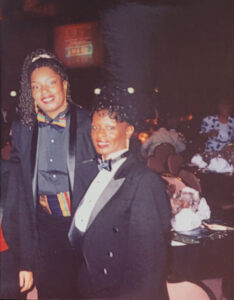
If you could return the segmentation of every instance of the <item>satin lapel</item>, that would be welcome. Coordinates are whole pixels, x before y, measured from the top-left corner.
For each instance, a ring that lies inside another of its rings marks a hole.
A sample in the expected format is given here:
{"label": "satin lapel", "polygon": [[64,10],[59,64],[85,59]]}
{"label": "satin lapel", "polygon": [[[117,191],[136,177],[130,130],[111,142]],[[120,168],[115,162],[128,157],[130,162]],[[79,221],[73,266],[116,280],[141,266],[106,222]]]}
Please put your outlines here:
{"label": "satin lapel", "polygon": [[81,242],[83,235],[76,227],[75,224],[75,218],[73,218],[72,222],[69,229],[68,236],[70,242],[72,246],[76,248],[80,248],[81,246]]}
{"label": "satin lapel", "polygon": [[38,126],[37,122],[35,122],[32,130],[33,131],[32,134],[31,151],[31,173],[34,174],[36,160],[36,156],[38,143]]}
{"label": "satin lapel", "polygon": [[68,173],[71,191],[71,194],[73,194],[74,188],[75,168],[75,161],[76,143],[77,123],[77,115],[76,110],[71,108],[70,119],[69,138],[69,146],[67,159]]}
{"label": "satin lapel", "polygon": [[37,189],[36,185],[37,179],[37,161],[38,150],[37,152],[38,146],[38,125],[37,120],[34,124],[32,136],[31,149],[31,165],[32,183],[32,188],[34,205],[36,205],[37,197]]}
{"label": "satin lapel", "polygon": [[96,176],[98,172],[97,163],[92,159],[85,161],[80,162],[82,163],[77,164],[77,168],[78,172],[76,174],[76,182],[74,191],[74,195],[72,203],[72,210],[74,213],[76,209],[88,187]]}
{"label": "satin lapel", "polygon": [[92,159],[89,159],[91,160],[81,162],[78,166],[79,169],[79,173],[82,178],[84,186],[86,191],[88,187],[94,178],[95,178],[99,171],[97,165],[96,161]]}
{"label": "satin lapel", "polygon": [[135,154],[130,153],[126,160],[123,164],[117,171],[114,177],[114,179],[122,178],[127,176],[131,171],[132,167],[136,163],[136,159],[134,155]]}
{"label": "satin lapel", "polygon": [[112,179],[99,198],[90,217],[90,219],[87,228],[88,229],[91,225],[99,213],[102,209],[109,201],[113,196],[120,188],[124,182],[126,178],[120,178],[118,179]]}
{"label": "satin lapel", "polygon": [[102,210],[106,203],[108,203],[113,196],[120,188],[124,182],[126,178],[131,171],[132,166],[133,166],[136,161],[136,160],[133,154],[130,154],[126,160],[119,169],[116,173],[114,177],[110,182],[101,195],[98,200],[91,215],[88,225],[87,230],[91,225],[101,210]]}

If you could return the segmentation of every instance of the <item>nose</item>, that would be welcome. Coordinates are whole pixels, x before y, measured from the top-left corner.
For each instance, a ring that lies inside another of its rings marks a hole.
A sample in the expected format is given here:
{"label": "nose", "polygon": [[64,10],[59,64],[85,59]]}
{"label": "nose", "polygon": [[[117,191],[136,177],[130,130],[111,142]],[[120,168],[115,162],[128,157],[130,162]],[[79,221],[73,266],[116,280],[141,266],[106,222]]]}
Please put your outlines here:
{"label": "nose", "polygon": [[100,128],[98,132],[98,137],[101,138],[106,137],[106,132],[104,128]]}
{"label": "nose", "polygon": [[47,94],[49,89],[48,90],[48,86],[47,85],[43,85],[41,88],[42,95],[43,94]]}

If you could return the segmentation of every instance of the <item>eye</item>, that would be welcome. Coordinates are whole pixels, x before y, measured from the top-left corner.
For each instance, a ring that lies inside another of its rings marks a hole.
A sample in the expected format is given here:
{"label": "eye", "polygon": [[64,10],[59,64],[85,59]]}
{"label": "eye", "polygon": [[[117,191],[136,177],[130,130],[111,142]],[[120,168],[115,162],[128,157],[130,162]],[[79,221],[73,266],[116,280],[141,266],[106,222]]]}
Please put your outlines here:
{"label": "eye", "polygon": [[52,86],[56,84],[57,82],[57,80],[56,79],[52,79],[49,81],[49,85]]}
{"label": "eye", "polygon": [[40,90],[40,85],[36,84],[32,84],[31,87],[32,92],[33,91],[37,91]]}
{"label": "eye", "polygon": [[107,130],[111,131],[114,130],[115,130],[115,126],[107,126]]}
{"label": "eye", "polygon": [[97,126],[95,125],[91,125],[91,129],[93,130],[97,130]]}

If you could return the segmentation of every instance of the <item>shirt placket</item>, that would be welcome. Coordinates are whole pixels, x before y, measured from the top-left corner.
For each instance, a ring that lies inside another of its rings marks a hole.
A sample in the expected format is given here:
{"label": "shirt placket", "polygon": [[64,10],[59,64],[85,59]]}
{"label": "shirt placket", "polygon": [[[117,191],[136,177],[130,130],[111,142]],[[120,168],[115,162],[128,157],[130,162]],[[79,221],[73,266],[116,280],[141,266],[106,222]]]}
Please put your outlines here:
{"label": "shirt placket", "polygon": [[[55,159],[56,140],[54,130],[51,130],[50,133],[50,144],[49,159],[48,157],[49,161],[49,165],[53,168],[50,168],[54,170],[53,165],[54,167]],[[57,173],[56,175],[55,170],[51,175],[52,177],[52,181],[56,183],[57,177]]]}

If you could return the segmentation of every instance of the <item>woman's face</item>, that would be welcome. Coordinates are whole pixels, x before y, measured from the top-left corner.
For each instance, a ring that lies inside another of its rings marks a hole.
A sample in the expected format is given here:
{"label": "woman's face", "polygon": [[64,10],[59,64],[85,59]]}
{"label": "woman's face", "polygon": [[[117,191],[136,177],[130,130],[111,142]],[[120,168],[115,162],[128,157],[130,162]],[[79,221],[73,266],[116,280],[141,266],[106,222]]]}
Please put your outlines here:
{"label": "woman's face", "polygon": [[229,117],[231,115],[232,111],[232,105],[230,104],[220,104],[219,107],[219,115],[223,116],[224,117]]}
{"label": "woman's face", "polygon": [[34,70],[31,75],[31,87],[32,95],[35,101],[35,104],[44,112],[52,118],[54,118],[61,112],[66,108],[66,101],[67,81],[63,81],[59,74],[58,74],[48,67],[41,67]]}
{"label": "woman's face", "polygon": [[110,154],[119,151],[128,147],[128,142],[130,138],[134,131],[134,127],[130,125],[126,122],[119,122],[112,118],[110,118],[105,110],[94,113],[92,121],[91,134],[92,140],[96,150],[101,156],[102,154],[103,159],[107,159]]}

